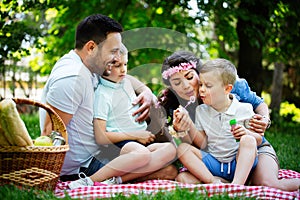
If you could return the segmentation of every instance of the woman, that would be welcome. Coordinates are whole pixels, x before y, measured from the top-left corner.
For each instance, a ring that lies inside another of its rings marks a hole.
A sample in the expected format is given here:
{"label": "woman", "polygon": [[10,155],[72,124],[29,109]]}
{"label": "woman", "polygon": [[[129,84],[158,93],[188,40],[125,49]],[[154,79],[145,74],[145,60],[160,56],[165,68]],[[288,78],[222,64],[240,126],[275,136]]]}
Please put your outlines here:
{"label": "woman", "polygon": [[[193,53],[186,51],[177,51],[164,60],[162,68],[163,81],[168,87],[159,98],[160,104],[165,108],[168,118],[168,125],[171,125],[173,121],[173,111],[177,109],[179,105],[186,107],[193,122],[195,121],[195,110],[196,106],[203,102],[198,98],[199,78],[199,70],[201,66],[201,62]],[[289,191],[293,191],[299,189],[299,179],[278,179],[278,174],[279,166],[277,157],[275,151],[268,141],[267,141],[258,147],[259,160],[258,164],[253,173],[251,179],[251,184],[256,185],[262,185]],[[232,92],[240,102],[247,102],[253,105],[253,108],[256,115],[245,125],[250,127],[254,131],[263,135],[266,128],[270,126],[268,106],[264,103],[262,98],[256,96],[255,92],[251,91],[245,79],[237,79]],[[180,172],[176,179],[178,181],[188,183],[199,183],[199,180],[194,177],[190,172]],[[187,119],[181,118],[180,127],[173,127],[178,131],[185,131],[189,125]],[[182,67],[182,64],[192,62],[196,63],[196,68],[190,68]],[[189,102],[192,96],[197,97],[197,100],[193,102]]]}

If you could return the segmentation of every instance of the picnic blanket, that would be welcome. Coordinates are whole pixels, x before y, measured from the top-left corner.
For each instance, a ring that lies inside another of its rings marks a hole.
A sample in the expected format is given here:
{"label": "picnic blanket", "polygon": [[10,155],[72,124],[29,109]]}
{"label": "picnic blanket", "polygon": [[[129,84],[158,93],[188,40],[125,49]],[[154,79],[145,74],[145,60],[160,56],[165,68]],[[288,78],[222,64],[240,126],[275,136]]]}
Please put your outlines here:
{"label": "picnic blanket", "polygon": [[[113,197],[117,194],[121,193],[125,196],[129,196],[133,194],[137,195],[142,193],[145,194],[153,195],[160,191],[163,192],[169,192],[174,190],[177,188],[185,188],[191,191],[191,192],[196,191],[200,194],[204,194],[208,196],[208,197],[219,194],[228,194],[229,197],[249,197],[259,199],[300,199],[299,191],[288,192],[273,188],[262,186],[249,186],[229,184],[186,184],[174,181],[168,180],[150,180],[144,182],[132,184],[103,185],[95,186],[83,187],[72,190],[68,189],[68,182],[58,182],[55,191],[55,196],[63,198],[67,194],[73,198],[91,199],[100,198],[106,198]],[[281,169],[279,172],[279,179],[287,178],[285,179],[294,178],[300,178],[300,173],[292,170],[288,170]]]}

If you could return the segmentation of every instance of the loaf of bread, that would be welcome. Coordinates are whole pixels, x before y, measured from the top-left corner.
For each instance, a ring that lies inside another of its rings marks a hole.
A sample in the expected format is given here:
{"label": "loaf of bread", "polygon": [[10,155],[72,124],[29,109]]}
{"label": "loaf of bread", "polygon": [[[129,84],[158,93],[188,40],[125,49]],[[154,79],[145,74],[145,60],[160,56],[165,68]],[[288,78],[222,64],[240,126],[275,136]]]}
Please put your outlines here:
{"label": "loaf of bread", "polygon": [[15,102],[11,99],[5,99],[0,102],[0,123],[7,141],[13,146],[33,146],[33,143],[28,132],[26,127],[17,110]]}
{"label": "loaf of bread", "polygon": [[5,133],[4,135],[4,131],[1,126],[0,124],[0,146],[10,146],[11,145],[6,138]]}

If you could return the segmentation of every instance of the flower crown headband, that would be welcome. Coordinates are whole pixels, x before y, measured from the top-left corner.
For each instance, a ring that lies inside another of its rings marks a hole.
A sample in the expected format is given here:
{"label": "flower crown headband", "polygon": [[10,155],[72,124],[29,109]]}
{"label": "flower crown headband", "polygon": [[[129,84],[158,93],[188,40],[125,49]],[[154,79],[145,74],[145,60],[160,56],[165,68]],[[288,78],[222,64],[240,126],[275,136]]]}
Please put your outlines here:
{"label": "flower crown headband", "polygon": [[177,66],[175,66],[166,70],[162,73],[162,77],[165,79],[167,79],[173,75],[174,74],[183,70],[188,70],[194,68],[194,69],[196,68],[196,64],[197,62],[190,61],[190,62],[185,63],[181,63]]}

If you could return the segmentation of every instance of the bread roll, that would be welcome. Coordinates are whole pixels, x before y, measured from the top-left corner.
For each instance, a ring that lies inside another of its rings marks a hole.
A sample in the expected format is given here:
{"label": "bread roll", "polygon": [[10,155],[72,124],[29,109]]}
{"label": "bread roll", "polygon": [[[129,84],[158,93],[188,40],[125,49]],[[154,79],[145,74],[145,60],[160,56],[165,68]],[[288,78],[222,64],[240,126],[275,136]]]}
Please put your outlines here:
{"label": "bread roll", "polygon": [[4,132],[4,134],[9,143],[14,146],[33,146],[33,144],[32,139],[31,139],[26,127],[17,110],[15,102],[11,99],[4,99],[4,100],[0,102],[0,123]]}

